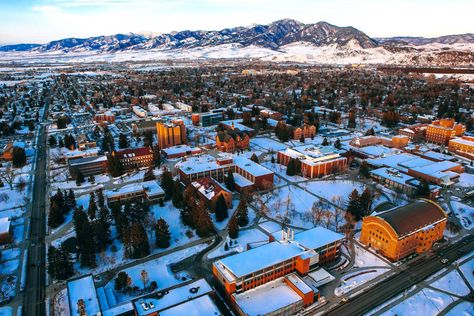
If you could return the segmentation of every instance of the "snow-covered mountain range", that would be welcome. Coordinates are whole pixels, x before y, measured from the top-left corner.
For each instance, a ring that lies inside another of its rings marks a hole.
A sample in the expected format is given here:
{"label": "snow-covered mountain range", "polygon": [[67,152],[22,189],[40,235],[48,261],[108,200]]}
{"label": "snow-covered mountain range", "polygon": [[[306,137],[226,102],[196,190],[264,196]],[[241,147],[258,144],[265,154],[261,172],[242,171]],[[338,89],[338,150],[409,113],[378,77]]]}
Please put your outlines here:
{"label": "snow-covered mountain range", "polygon": [[255,58],[273,61],[288,61],[330,63],[382,63],[395,64],[400,63],[444,65],[445,64],[474,65],[474,34],[452,35],[435,38],[409,37],[373,38],[352,27],[340,27],[324,22],[306,24],[290,19],[284,19],[265,25],[254,25],[247,27],[228,28],[218,31],[183,31],[164,34],[144,33],[138,34],[134,33],[92,37],[83,39],[75,38],[62,39],[44,44],[28,44],[8,45],[0,47],[0,60],[6,60],[10,56],[22,55],[30,57],[35,56],[100,56],[108,60],[125,60],[129,55],[131,59],[141,59],[208,58]]}

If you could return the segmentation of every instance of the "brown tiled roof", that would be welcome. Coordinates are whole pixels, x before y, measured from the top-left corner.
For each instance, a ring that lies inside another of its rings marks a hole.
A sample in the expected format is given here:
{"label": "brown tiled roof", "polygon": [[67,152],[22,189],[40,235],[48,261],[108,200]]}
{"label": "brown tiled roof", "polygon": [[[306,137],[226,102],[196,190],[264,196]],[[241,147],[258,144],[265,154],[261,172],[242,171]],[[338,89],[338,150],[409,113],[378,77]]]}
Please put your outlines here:
{"label": "brown tiled roof", "polygon": [[448,217],[440,206],[434,202],[427,200],[421,200],[421,199],[407,205],[394,208],[378,214],[376,216],[381,218],[387,222],[395,231],[400,238],[422,228],[439,221]]}

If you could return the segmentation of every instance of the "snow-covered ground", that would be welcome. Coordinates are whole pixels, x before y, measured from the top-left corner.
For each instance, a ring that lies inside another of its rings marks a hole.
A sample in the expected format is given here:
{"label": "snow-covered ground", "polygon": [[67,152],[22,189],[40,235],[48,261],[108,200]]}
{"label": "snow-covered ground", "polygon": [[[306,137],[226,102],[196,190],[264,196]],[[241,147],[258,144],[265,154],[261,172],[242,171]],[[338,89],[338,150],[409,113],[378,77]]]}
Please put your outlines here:
{"label": "snow-covered ground", "polygon": [[398,304],[394,306],[387,311],[381,314],[385,316],[394,315],[414,316],[425,315],[438,315],[440,311],[446,308],[450,304],[456,300],[455,298],[444,293],[440,292],[430,289],[425,288],[417,293]]}
{"label": "snow-covered ground", "polygon": [[465,263],[459,267],[459,268],[469,283],[469,284],[473,289],[474,287],[474,258],[471,259],[471,260]]}
{"label": "snow-covered ground", "polygon": [[447,316],[470,316],[474,315],[474,304],[469,302],[464,301],[459,303],[446,313]]}
{"label": "snow-covered ground", "polygon": [[463,187],[467,188],[472,187],[474,187],[474,174],[462,173],[460,175],[459,182],[456,183],[455,186]]}
{"label": "snow-covered ground", "polygon": [[281,221],[286,217],[290,220],[289,224],[292,225],[304,228],[311,228],[315,226],[312,221],[311,209],[314,203],[319,201],[318,198],[302,189],[293,185],[287,185],[287,186],[276,188],[272,191],[263,195],[261,198],[266,206],[266,212],[268,216],[274,218],[279,221]]}
{"label": "snow-covered ground", "polygon": [[457,201],[451,200],[450,202],[454,212],[456,216],[460,221],[462,225],[465,229],[470,229],[474,228],[474,207],[472,207],[463,203]]}
{"label": "snow-covered ground", "polygon": [[431,282],[431,286],[448,292],[459,296],[463,296],[469,294],[470,290],[464,281],[459,273],[455,270],[454,270],[440,278],[432,283]]}
{"label": "snow-covered ground", "polygon": [[[193,230],[183,224],[180,217],[180,211],[172,205],[171,201],[165,202],[163,207],[156,205],[151,205],[150,212],[156,220],[162,218],[167,222],[169,226],[169,230],[171,234],[171,243],[170,247],[175,247],[189,242],[198,239],[197,235],[193,233],[193,237],[189,238],[186,234],[186,231],[191,231]],[[148,232],[150,244],[152,247],[154,244],[154,235],[152,231]]]}

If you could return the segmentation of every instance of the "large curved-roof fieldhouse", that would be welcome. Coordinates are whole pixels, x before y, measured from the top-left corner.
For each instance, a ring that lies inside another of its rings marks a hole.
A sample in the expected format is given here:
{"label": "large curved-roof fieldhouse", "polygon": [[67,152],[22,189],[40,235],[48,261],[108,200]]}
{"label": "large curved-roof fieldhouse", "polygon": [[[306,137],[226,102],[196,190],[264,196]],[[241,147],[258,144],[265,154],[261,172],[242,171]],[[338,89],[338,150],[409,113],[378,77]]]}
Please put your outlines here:
{"label": "large curved-roof fieldhouse", "polygon": [[399,237],[405,236],[422,228],[440,221],[447,218],[447,215],[441,207],[436,203],[429,200],[421,199],[412,203],[385,211],[376,215],[378,217],[387,222],[395,231]]}

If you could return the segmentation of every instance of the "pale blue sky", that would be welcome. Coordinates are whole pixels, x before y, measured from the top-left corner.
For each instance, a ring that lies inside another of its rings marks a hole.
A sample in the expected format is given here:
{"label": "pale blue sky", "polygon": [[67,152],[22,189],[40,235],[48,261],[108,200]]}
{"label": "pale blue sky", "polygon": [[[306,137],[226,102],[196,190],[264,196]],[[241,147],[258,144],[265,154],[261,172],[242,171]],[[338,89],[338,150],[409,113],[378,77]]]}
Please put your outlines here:
{"label": "pale blue sky", "polygon": [[399,0],[395,1],[375,0],[206,0],[41,0],[0,0],[0,44],[23,43],[42,43],[52,40],[68,37],[85,37],[121,33],[151,31],[156,32],[168,32],[176,30],[199,29],[213,30],[256,23],[267,23],[284,18],[291,18],[307,23],[325,21],[340,26],[353,26],[373,37],[404,35],[429,37],[451,34],[474,32],[474,0]]}

